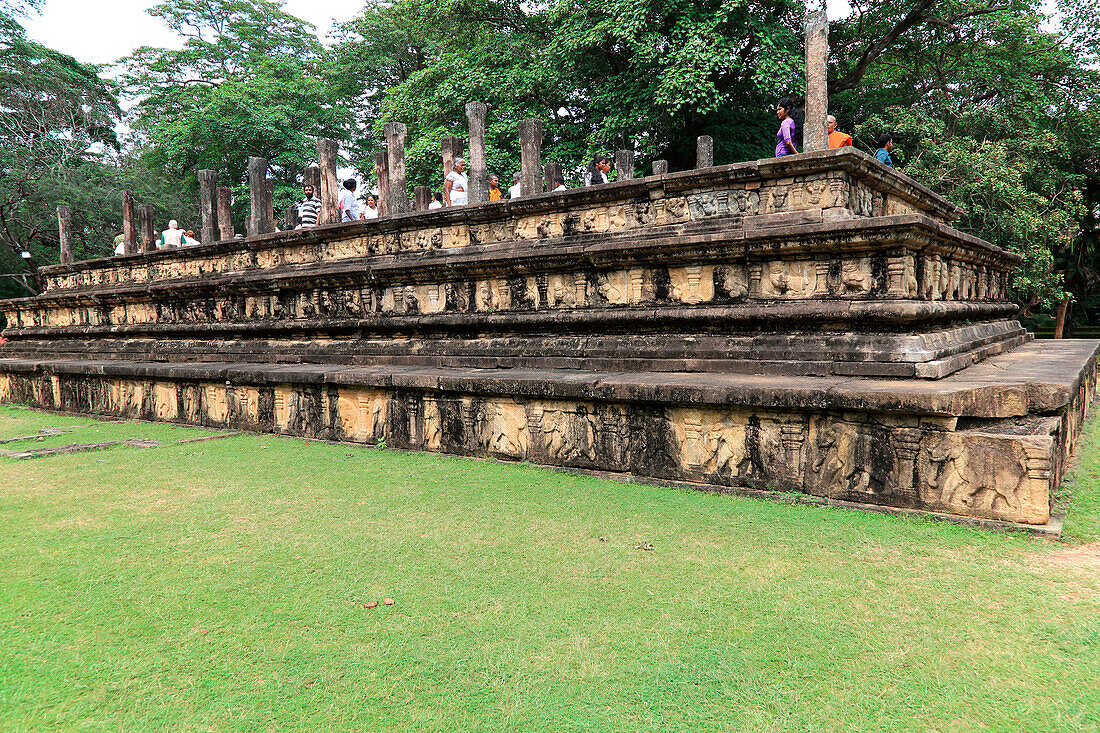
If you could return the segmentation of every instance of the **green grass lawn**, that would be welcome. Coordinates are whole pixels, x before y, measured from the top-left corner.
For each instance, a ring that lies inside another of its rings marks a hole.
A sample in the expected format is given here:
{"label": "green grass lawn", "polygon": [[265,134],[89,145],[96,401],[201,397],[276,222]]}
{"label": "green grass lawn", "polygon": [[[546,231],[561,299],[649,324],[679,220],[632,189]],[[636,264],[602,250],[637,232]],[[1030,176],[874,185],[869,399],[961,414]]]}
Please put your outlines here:
{"label": "green grass lawn", "polygon": [[[138,437],[161,441],[160,448],[113,447],[103,451],[20,460],[0,457],[0,731],[1100,731],[1100,544],[1100,505],[1100,421],[1089,422],[1080,464],[1061,498],[1069,507],[1063,542],[841,509],[794,505],[596,479],[526,466],[246,435],[206,442],[176,442],[211,432],[164,425],[48,415],[0,407],[0,440],[60,425],[85,425],[64,436],[0,445],[7,450]],[[397,603],[368,610],[363,604],[386,597]]]}

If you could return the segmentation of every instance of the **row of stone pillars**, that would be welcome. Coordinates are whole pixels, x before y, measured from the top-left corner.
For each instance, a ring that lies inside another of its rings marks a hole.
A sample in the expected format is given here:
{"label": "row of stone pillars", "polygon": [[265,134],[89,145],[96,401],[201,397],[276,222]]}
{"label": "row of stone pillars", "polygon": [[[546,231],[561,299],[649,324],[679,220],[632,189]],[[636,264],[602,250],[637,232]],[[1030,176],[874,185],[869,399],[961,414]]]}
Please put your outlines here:
{"label": "row of stone pillars", "polygon": [[[824,150],[828,147],[824,121],[827,114],[826,73],[828,24],[824,10],[808,12],[805,21],[806,63],[806,119],[819,122],[806,127],[804,141],[805,151]],[[406,178],[405,155],[406,125],[398,121],[384,124],[386,149],[375,154],[375,174],[379,188],[378,207],[380,216],[407,213],[410,209]],[[521,156],[520,195],[525,196],[552,190],[562,171],[558,163],[541,164],[542,120],[531,118],[518,122],[518,133]],[[469,204],[489,201],[485,140],[487,106],[481,102],[470,102],[465,106],[469,136]],[[319,167],[311,167],[305,171],[304,183],[312,183],[322,202],[318,224],[338,223],[341,215],[338,208],[339,186],[336,176],[338,149],[335,141],[323,139],[318,142]],[[249,234],[256,235],[273,231],[270,183],[266,180],[267,160],[251,157],[249,169],[253,216],[250,220]],[[447,136],[440,142],[444,178],[452,170],[455,160],[463,156],[466,141],[457,136]],[[635,156],[632,150],[619,150],[613,156],[618,181],[635,177]],[[696,169],[714,166],[714,139],[705,135],[697,138]],[[426,210],[431,202],[431,187],[416,186],[411,204],[414,211]],[[652,163],[654,176],[668,174],[668,161],[657,160]],[[287,229],[295,226],[297,211],[288,208],[285,213]],[[207,238],[207,207],[204,202],[204,241],[214,241]],[[213,186],[204,182],[200,171],[200,186]]]}
{"label": "row of stone pillars", "polygon": [[[123,215],[124,254],[153,251],[155,247],[156,235],[154,206],[147,204],[135,204],[134,197],[130,191],[123,191],[121,195]],[[60,248],[60,263],[69,265],[73,262],[72,239],[72,209],[66,205],[57,206]]]}
{"label": "row of stone pillars", "polygon": [[[410,205],[406,192],[404,142],[408,131],[403,123],[386,123],[384,127],[388,147],[375,155],[375,172],[380,192],[378,204],[380,216],[409,212]],[[553,189],[562,172],[560,164],[553,162],[541,166],[542,122],[536,119],[527,119],[518,124],[521,155],[521,195],[526,196]],[[216,186],[216,171],[204,169],[198,172],[201,219],[200,241],[205,243],[233,239],[236,233],[231,218],[231,189]],[[338,145],[334,140],[320,139],[317,146],[319,165],[305,169],[303,185],[312,185],[322,203],[317,224],[339,223]],[[246,226],[250,237],[275,232],[273,199],[274,183],[268,176],[268,159],[250,156],[248,166],[251,212]],[[122,191],[124,254],[155,251],[156,232],[153,205],[135,204],[132,192]],[[466,106],[470,121],[469,203],[489,201],[484,137],[486,105],[474,101]],[[70,207],[62,205],[57,208],[60,237],[60,261],[68,265],[73,261],[71,228],[72,214]],[[441,144],[444,178],[453,169],[454,161],[463,156],[465,142],[461,137],[447,136]],[[618,180],[635,178],[634,151],[620,150],[613,155]],[[713,166],[713,138],[701,135],[697,141],[696,168]],[[426,210],[431,202],[431,189],[427,186],[416,186],[411,208],[418,211]],[[284,229],[293,229],[297,224],[297,208],[288,208],[284,212]],[[662,175],[668,172],[667,160],[653,161],[653,175]]]}
{"label": "row of stone pillars", "polygon": [[[804,25],[806,53],[806,108],[805,151],[825,150],[828,146],[825,119],[827,115],[826,66],[828,51],[828,24],[824,9],[807,13]],[[402,122],[385,123],[386,150],[375,154],[375,171],[380,193],[378,204],[380,216],[409,212],[405,167],[405,140],[408,128]],[[558,163],[541,164],[542,120],[522,119],[518,127],[521,156],[521,197],[553,189],[562,169]],[[234,238],[235,234],[230,214],[231,191],[217,186],[215,170],[198,171],[202,225],[201,241],[206,243]],[[304,184],[311,184],[322,202],[317,224],[340,222],[337,142],[323,138],[317,145],[319,165],[305,169]],[[469,204],[489,201],[485,140],[487,106],[479,101],[466,104],[469,133]],[[268,160],[250,156],[248,167],[251,207],[247,233],[252,236],[274,232],[273,183],[267,176]],[[131,192],[122,192],[124,248],[126,255],[155,250],[155,232],[152,205],[135,205]],[[72,263],[71,208],[63,205],[57,208],[61,263]],[[440,143],[444,177],[452,170],[455,159],[462,157],[465,140],[449,135]],[[633,151],[619,150],[613,156],[618,180],[631,179],[635,176]],[[710,136],[697,138],[696,168],[713,167],[714,143]],[[431,197],[429,186],[416,186],[412,204],[415,210],[427,210]],[[284,210],[284,228],[291,229],[297,225],[297,209]],[[653,175],[668,174],[668,161],[653,161]]]}
{"label": "row of stone pillars", "polygon": [[[406,125],[398,122],[384,124],[386,149],[375,154],[375,175],[379,187],[378,206],[380,216],[427,210],[431,200],[431,187],[416,185],[411,203],[407,195],[405,153]],[[521,151],[521,197],[552,189],[563,171],[558,163],[541,164],[542,122],[536,118],[519,122],[519,139]],[[323,139],[318,142],[318,166],[311,166],[304,172],[303,185],[312,185],[321,202],[318,224],[338,223],[342,217],[338,207],[339,183],[337,179],[338,147],[335,141]],[[469,203],[473,204],[489,201],[485,148],[485,104],[474,101],[466,106],[469,122]],[[249,228],[249,235],[265,234],[274,231],[274,222],[271,218],[271,184],[267,177],[267,159],[250,157],[249,173],[252,217]],[[463,157],[466,141],[457,136],[445,136],[440,144],[444,179],[453,168],[455,160]],[[618,151],[614,157],[618,180],[634,178],[634,151]],[[713,138],[701,135],[697,141],[696,168],[713,167]],[[208,208],[205,202],[213,184],[211,171],[201,171],[200,186],[203,198],[204,241],[216,241],[206,238]],[[658,160],[653,163],[653,174],[662,175],[668,172],[668,161]],[[296,226],[297,209],[286,209],[286,229]],[[204,174],[210,174],[210,181],[204,180]]]}

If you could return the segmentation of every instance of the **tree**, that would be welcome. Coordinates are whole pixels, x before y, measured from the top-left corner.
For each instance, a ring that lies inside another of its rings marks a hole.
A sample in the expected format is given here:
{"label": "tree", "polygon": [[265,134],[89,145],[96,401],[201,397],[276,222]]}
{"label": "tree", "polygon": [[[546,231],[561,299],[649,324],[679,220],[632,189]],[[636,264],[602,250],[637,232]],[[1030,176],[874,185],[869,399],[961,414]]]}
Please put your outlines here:
{"label": "tree", "polygon": [[331,75],[344,81],[340,89],[354,102],[357,116],[373,123],[355,138],[356,161],[364,171],[381,145],[381,124],[388,120],[411,122],[407,151],[411,182],[437,182],[439,177],[438,145],[444,134],[462,134],[466,126],[464,103],[475,99],[490,104],[486,144],[490,169],[507,174],[518,167],[517,122],[533,115],[544,120],[544,157],[578,173],[593,153],[628,147],[640,153],[642,166],[655,157],[666,157],[676,168],[694,165],[695,137],[706,132],[716,137],[719,159],[736,160],[765,154],[775,130],[771,106],[777,96],[801,85],[800,5],[792,0],[687,1],[561,0],[540,6],[506,0],[400,0],[391,4],[374,1],[356,18],[339,28]]}
{"label": "tree", "polygon": [[1096,154],[1100,133],[1096,123],[1095,102],[1100,83],[1089,45],[1074,42],[1074,33],[1052,26],[1040,3],[1029,0],[924,0],[906,8],[883,2],[858,2],[853,17],[835,25],[831,32],[833,89],[841,90],[830,102],[842,124],[854,124],[857,140],[870,150],[879,132],[892,132],[904,171],[963,207],[962,228],[1025,257],[1014,281],[1015,297],[1024,307],[1024,314],[1049,309],[1063,298],[1064,253],[1091,207],[1082,194],[1096,190]]}
{"label": "tree", "polygon": [[267,157],[277,182],[276,204],[288,207],[296,194],[296,179],[315,158],[318,137],[345,137],[351,116],[332,94],[320,71],[324,53],[311,25],[285,12],[275,0],[166,0],[148,11],[185,39],[182,50],[141,47],[123,61],[125,89],[140,100],[129,118],[147,166],[166,170],[187,192],[197,192],[196,172],[203,167],[220,171],[223,184],[235,187],[240,194],[247,189],[247,156]]}
{"label": "tree", "polygon": [[[85,195],[103,157],[118,146],[113,127],[120,114],[115,86],[99,77],[95,68],[29,40],[13,17],[0,12],[0,171],[0,242],[9,254],[0,265],[5,270],[29,273],[21,284],[32,292],[41,288],[38,265],[56,261],[58,241],[56,211],[57,203],[72,203]],[[76,207],[74,222],[77,249],[94,240],[97,234],[86,218],[87,209]]]}

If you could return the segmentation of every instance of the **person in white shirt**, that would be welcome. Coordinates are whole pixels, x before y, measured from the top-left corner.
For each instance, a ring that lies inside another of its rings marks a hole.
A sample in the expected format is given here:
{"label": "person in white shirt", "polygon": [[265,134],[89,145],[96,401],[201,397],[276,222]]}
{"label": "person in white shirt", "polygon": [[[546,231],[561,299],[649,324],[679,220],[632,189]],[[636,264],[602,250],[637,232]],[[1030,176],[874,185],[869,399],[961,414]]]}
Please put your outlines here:
{"label": "person in white shirt", "polygon": [[520,184],[521,176],[521,172],[516,172],[513,178],[515,184],[508,189],[508,195],[509,199],[515,199],[521,196],[521,188]]}
{"label": "person in white shirt", "polygon": [[340,221],[345,222],[355,221],[362,218],[360,212],[358,200],[355,195],[355,191],[357,187],[357,182],[353,179],[349,179],[343,182],[344,190],[341,195],[339,201],[339,207],[342,215]]}
{"label": "person in white shirt", "polygon": [[564,178],[561,176],[556,176],[554,180],[555,187],[553,189],[554,192],[564,191],[568,190],[565,184]]}
{"label": "person in white shirt", "polygon": [[203,244],[195,236],[193,230],[187,230],[186,235],[186,239],[185,246],[197,246]]}
{"label": "person in white shirt", "polygon": [[161,233],[157,243],[157,249],[176,248],[184,245],[188,243],[183,231],[180,230],[177,220],[170,220],[168,228]]}
{"label": "person in white shirt", "polygon": [[448,206],[461,206],[467,203],[468,176],[464,174],[465,162],[464,158],[456,158],[454,162],[452,171],[447,174],[443,189],[444,202]]}
{"label": "person in white shirt", "polygon": [[604,184],[608,182],[607,174],[611,169],[609,158],[605,155],[597,155],[589,165],[586,170],[584,177],[584,185],[589,186],[593,185]]}
{"label": "person in white shirt", "polygon": [[430,210],[434,210],[438,209],[443,208],[442,193],[438,192],[433,192],[432,197],[432,201],[429,203],[428,208]]}
{"label": "person in white shirt", "polygon": [[363,213],[363,218],[368,219],[373,219],[378,218],[379,214],[377,206],[377,199],[374,194],[369,194],[367,197],[366,204]]}

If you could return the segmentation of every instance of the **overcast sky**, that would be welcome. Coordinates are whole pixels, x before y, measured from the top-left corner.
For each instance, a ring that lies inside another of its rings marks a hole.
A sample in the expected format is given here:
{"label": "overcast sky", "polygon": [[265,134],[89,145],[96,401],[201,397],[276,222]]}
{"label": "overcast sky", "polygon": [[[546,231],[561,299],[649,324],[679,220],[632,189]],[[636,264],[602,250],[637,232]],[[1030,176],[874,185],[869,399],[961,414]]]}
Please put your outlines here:
{"label": "overcast sky", "polygon": [[[25,19],[24,26],[32,38],[47,46],[68,54],[85,63],[108,63],[128,54],[141,45],[168,47],[175,45],[175,40],[159,19],[150,16],[144,11],[155,4],[154,0],[46,0],[42,13]],[[363,0],[286,0],[285,7],[288,12],[315,25],[322,39],[328,33],[334,19],[339,22],[349,19],[364,5]]]}
{"label": "overcast sky", "polygon": [[[175,45],[175,40],[159,20],[148,15],[145,10],[154,4],[154,0],[46,0],[42,13],[30,17],[24,24],[32,38],[47,46],[68,54],[85,63],[110,63],[128,54],[141,45],[168,47]],[[322,40],[330,29],[334,19],[339,22],[349,19],[364,5],[363,0],[285,0],[286,11],[315,25]],[[830,20],[845,16],[849,8],[847,0],[827,0]]]}

